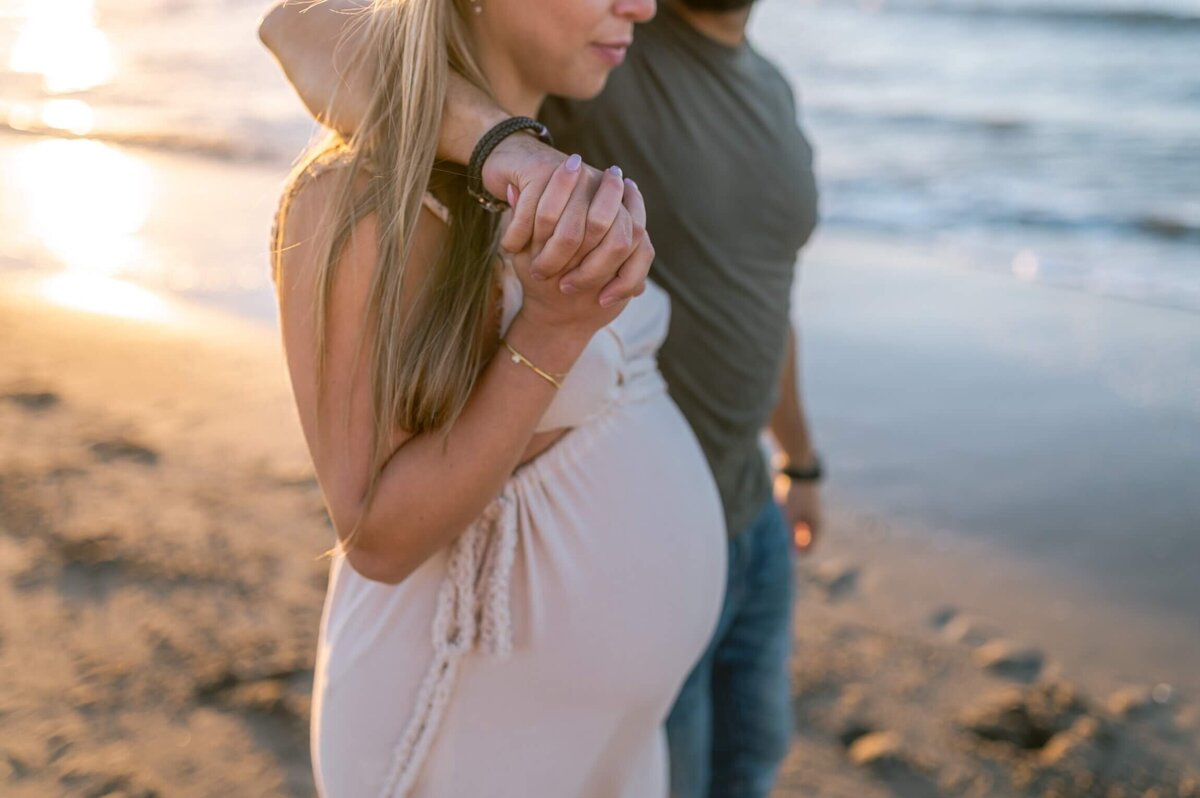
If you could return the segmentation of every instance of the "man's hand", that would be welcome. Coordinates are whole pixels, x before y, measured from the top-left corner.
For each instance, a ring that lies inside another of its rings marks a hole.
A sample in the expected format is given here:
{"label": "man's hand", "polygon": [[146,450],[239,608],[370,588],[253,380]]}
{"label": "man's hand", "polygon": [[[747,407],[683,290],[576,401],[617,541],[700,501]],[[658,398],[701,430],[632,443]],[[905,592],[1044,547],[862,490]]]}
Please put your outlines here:
{"label": "man's hand", "polygon": [[796,550],[801,553],[807,553],[816,542],[820,535],[822,524],[822,515],[819,483],[815,481],[789,480],[782,497],[782,505],[785,517],[793,529],[793,539]]}

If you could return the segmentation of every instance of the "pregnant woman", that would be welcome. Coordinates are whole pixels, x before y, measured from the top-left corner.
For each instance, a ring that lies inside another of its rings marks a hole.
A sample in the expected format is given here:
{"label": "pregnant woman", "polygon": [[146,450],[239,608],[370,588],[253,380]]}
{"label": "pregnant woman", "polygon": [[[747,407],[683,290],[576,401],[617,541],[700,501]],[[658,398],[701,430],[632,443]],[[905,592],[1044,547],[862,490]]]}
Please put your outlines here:
{"label": "pregnant woman", "polygon": [[[461,171],[434,158],[447,74],[455,69],[513,113],[533,116],[546,93],[585,98],[597,94],[639,22],[654,12],[652,0],[541,0],[533,14],[526,0],[377,0],[359,21],[367,27],[374,94],[358,133],[314,147],[288,182],[273,231],[274,270],[285,351],[300,419],[337,536],[320,630],[314,688],[312,748],[318,790],[328,798],[419,796],[599,798],[666,796],[664,720],[677,691],[709,640],[721,605],[726,541],[717,489],[693,434],[667,393],[654,357],[667,331],[668,299],[652,282],[642,282],[654,253],[644,238],[631,257],[613,232],[583,254],[579,274],[617,276],[611,280],[579,280],[570,292],[532,267],[541,266],[532,247],[501,258],[497,242],[506,220],[476,202]],[[614,167],[591,199],[596,218],[612,222],[619,210],[644,225],[640,194]],[[580,160],[573,155],[555,172],[538,201],[538,219],[554,221],[580,186]]]}

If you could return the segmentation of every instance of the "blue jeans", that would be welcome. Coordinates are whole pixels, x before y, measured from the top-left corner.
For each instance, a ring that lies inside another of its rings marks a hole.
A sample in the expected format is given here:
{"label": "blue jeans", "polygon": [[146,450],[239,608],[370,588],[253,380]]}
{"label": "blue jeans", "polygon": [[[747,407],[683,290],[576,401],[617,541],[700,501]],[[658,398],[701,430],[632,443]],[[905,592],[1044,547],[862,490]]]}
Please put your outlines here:
{"label": "blue jeans", "polygon": [[666,722],[670,761],[671,798],[766,798],[771,790],[776,773],[789,748],[793,725],[790,692],[789,660],[791,651],[794,553],[791,531],[779,506],[772,500],[761,511],[751,525],[729,541],[728,572],[725,601],[713,639],[686,681]]}

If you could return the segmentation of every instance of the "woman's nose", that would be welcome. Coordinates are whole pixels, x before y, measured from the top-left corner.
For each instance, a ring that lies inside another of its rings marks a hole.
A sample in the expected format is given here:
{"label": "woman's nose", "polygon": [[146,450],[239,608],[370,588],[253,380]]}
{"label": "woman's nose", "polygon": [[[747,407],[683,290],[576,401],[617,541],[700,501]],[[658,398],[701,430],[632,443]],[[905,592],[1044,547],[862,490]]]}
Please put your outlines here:
{"label": "woman's nose", "polygon": [[644,22],[654,17],[656,10],[656,0],[617,0],[614,7],[614,11],[617,15],[635,22]]}

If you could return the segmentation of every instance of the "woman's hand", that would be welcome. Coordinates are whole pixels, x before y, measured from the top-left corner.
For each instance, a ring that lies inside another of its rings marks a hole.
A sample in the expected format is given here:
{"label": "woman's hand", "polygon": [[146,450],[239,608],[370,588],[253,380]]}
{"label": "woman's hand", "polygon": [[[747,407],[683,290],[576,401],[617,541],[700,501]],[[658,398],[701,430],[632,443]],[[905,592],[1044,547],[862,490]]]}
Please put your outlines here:
{"label": "woman's hand", "polygon": [[[533,272],[544,279],[555,279],[564,290],[588,290],[605,285],[602,297],[616,302],[639,294],[646,273],[622,265],[627,261],[644,257],[645,211],[637,186],[630,180],[623,181],[619,166],[602,171],[576,159],[572,165],[580,171],[565,198],[557,194],[554,202],[543,202],[544,193],[549,190],[552,178],[568,163],[568,157],[528,135],[517,134],[502,141],[485,162],[483,172],[484,183],[491,191],[502,191],[506,185],[516,189],[508,200],[514,211],[500,243],[506,251],[515,252],[530,248]],[[637,214],[617,189],[624,185],[625,198],[637,194]],[[604,253],[604,258],[596,257],[597,249]]]}
{"label": "woman's hand", "polygon": [[[577,265],[561,280],[546,271],[544,255],[555,230],[555,224],[587,178],[579,155],[564,159],[550,174],[543,190],[534,197],[510,187],[509,200],[515,209],[525,208],[534,218],[534,232],[526,246],[510,256],[525,293],[521,313],[528,320],[556,334],[576,332],[587,338],[616,318],[631,298],[644,292],[645,280],[654,257],[653,247],[644,230],[645,208],[636,185],[622,178],[615,168],[600,174],[599,184],[588,206],[597,220],[595,229],[604,234],[587,236],[587,249],[581,247],[571,255]],[[506,241],[517,218],[516,210],[504,235]],[[620,221],[622,211],[629,222]]]}

